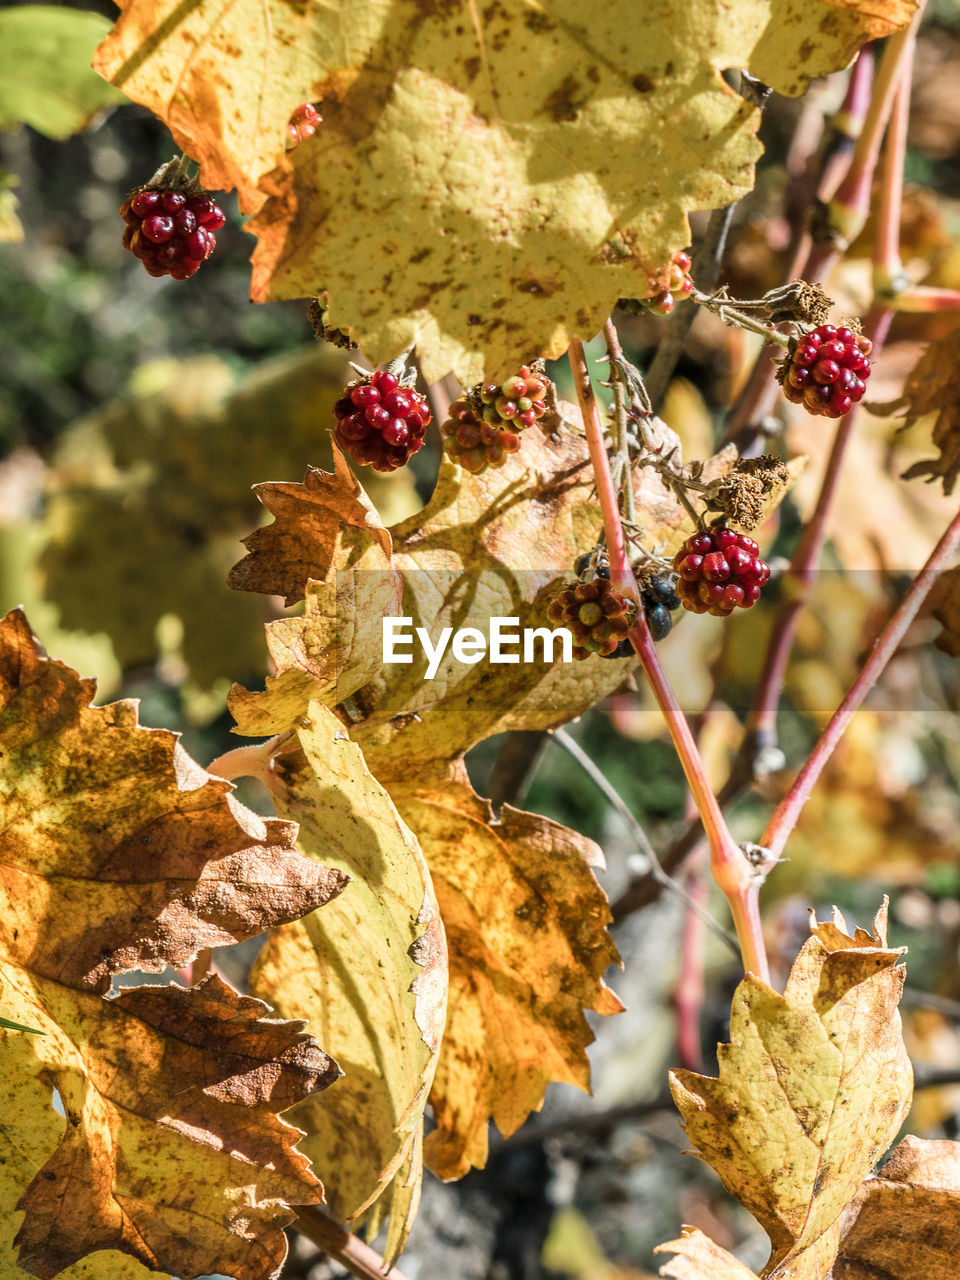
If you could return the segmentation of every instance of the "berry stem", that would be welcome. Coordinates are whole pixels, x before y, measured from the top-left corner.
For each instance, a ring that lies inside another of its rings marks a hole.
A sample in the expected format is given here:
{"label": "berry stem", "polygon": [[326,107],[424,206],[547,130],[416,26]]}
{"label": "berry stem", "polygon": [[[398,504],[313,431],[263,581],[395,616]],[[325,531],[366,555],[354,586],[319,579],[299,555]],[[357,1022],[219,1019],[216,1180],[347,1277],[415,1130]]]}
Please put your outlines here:
{"label": "berry stem", "polygon": [[769,321],[755,319],[742,309],[745,304],[740,303],[735,299],[727,299],[721,294],[706,295],[694,287],[689,296],[691,300],[717,316],[724,324],[739,327],[745,330],[759,334],[769,343],[773,343],[785,348],[789,345],[789,336],[776,330]]}
{"label": "berry stem", "polygon": [[715,796],[711,788],[693,734],[662,667],[644,617],[639,590],[630,565],[596,399],[589,378],[582,342],[573,338],[569,348],[569,358],[585,428],[605,530],[612,586],[637,603],[637,621],[627,634],[639,658],[665,720],[705,830],[710,848],[712,873],[729,902],[746,971],[766,981],[769,975],[752,870],[728,829]]}
{"label": "berry stem", "polygon": [[778,859],[814,786],[854,714],[874,686],[897,649],[940,573],[947,567],[960,545],[960,512],[953,519],[876,642],[869,658],[820,737],[789,791],[771,817],[760,843],[768,849],[772,859]]}

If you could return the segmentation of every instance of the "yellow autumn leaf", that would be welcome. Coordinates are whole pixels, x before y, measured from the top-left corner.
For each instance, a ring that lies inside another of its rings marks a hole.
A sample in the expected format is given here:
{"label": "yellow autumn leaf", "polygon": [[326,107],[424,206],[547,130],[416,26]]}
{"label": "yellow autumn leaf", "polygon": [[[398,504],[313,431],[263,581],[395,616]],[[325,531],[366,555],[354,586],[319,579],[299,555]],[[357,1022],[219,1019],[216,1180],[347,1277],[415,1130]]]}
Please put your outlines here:
{"label": "yellow autumn leaf", "polygon": [[[620,296],[647,296],[650,275],[690,241],[686,212],[727,204],[752,187],[760,113],[725,84],[722,70],[742,66],[783,93],[800,94],[812,78],[844,67],[861,44],[901,26],[916,7],[907,0],[865,4],[801,0],[748,0],[731,8],[710,0],[675,0],[637,19],[633,0],[613,0],[588,15],[572,0],[486,10],[429,4],[424,0],[378,0],[364,6],[273,0],[201,0],[186,7],[172,0],[125,0],[119,22],[96,54],[96,70],[163,119],[180,145],[201,163],[207,186],[237,187],[244,212],[275,196],[249,228],[259,236],[251,291],[257,300],[327,293],[331,325],[348,328],[370,358],[381,363],[417,343],[428,382],[453,369],[465,384],[505,372],[517,356],[560,355],[572,336],[591,337]],[[324,119],[316,137],[286,156],[283,130],[294,107],[321,99]]]}
{"label": "yellow autumn leaf", "polygon": [[443,1179],[457,1178],[487,1160],[489,1118],[508,1137],[542,1104],[544,1089],[552,1079],[588,1089],[590,1070],[585,1048],[595,1038],[583,1015],[584,1008],[611,1015],[623,1007],[601,977],[618,956],[605,927],[611,918],[608,903],[590,867],[602,865],[602,854],[593,842],[548,819],[504,806],[495,823],[488,803],[474,794],[462,765],[434,778],[408,773],[401,760],[387,783],[398,809],[417,834],[429,866],[449,943],[450,979],[447,1023],[430,1098],[437,1127],[426,1139],[426,1163]]}
{"label": "yellow autumn leaf", "polygon": [[[260,818],[233,800],[228,783],[207,773],[189,758],[170,732],[139,727],[134,703],[91,706],[95,685],[42,653],[20,611],[0,620],[0,1004],[10,1020],[42,1034],[0,1029],[0,1216],[4,1220],[0,1272],[10,1274],[135,1278],[144,1268],[117,1259],[116,1250],[153,1269],[176,1274],[221,1271],[243,1280],[267,1280],[286,1256],[282,1227],[294,1216],[287,1205],[321,1199],[322,1187],[294,1146],[300,1134],[276,1114],[335,1079],[340,1070],[301,1026],[264,1017],[270,1010],[212,976],[198,988],[144,986],[104,999],[113,975],[136,969],[154,972],[191,962],[200,950],[247,938],[331,900],[345,884],[343,872],[306,860],[292,846],[293,824]],[[66,1121],[51,1106],[53,1089],[60,1093]]]}
{"label": "yellow autumn leaf", "polygon": [[[296,1023],[275,1021],[266,1005],[235,992],[214,974],[195,989],[149,986],[127,989],[111,1000],[42,976],[0,960],[3,996],[44,1035],[0,1032],[0,1094],[2,1098],[0,1185],[4,1277],[65,1275],[96,1280],[139,1280],[157,1270],[177,1275],[221,1272],[242,1280],[269,1280],[287,1254],[282,1228],[295,1217],[287,1205],[322,1199],[322,1186],[294,1147],[301,1133],[274,1114],[337,1078],[337,1066]],[[57,1115],[50,1104],[54,1087],[60,1095],[66,1118]]]}
{"label": "yellow autumn leaf", "polygon": [[251,992],[270,1002],[282,1016],[306,1019],[346,1073],[328,1100],[309,1099],[293,1111],[291,1119],[307,1132],[301,1146],[324,1181],[330,1203],[340,1217],[355,1218],[384,1196],[391,1218],[385,1256],[394,1260],[404,1245],[416,1206],[421,1176],[423,1113],[436,1065],[445,1014],[448,965],[443,930],[430,877],[417,842],[332,712],[315,701],[295,734],[299,750],[275,758],[274,798],[278,812],[299,822],[301,851],[351,877],[349,887],[327,909],[273,931],[250,977]]}
{"label": "yellow autumn leaf", "polygon": [[750,974],[740,983],[733,999],[729,1044],[719,1048],[719,1077],[714,1080],[685,1070],[671,1073],[673,1095],[697,1154],[714,1168],[727,1190],[749,1209],[771,1237],[772,1252],[763,1276],[779,1280],[795,1275],[804,1255],[832,1230],[863,1179],[892,1140],[909,1109],[913,1078],[902,1040],[898,1004],[905,972],[897,963],[904,951],[886,946],[886,904],[876,916],[872,935],[859,928],[850,936],[839,912],[832,923],[812,924],[812,936],[795,961],[783,996]]}
{"label": "yellow autumn leaf", "polygon": [[[840,1248],[842,1258],[850,1264],[851,1280],[856,1266],[863,1268],[864,1280],[954,1280],[960,1254],[960,1143],[947,1140],[923,1140],[909,1135],[897,1145],[877,1177],[863,1183],[845,1226]],[[838,1280],[848,1274],[841,1270]]]}

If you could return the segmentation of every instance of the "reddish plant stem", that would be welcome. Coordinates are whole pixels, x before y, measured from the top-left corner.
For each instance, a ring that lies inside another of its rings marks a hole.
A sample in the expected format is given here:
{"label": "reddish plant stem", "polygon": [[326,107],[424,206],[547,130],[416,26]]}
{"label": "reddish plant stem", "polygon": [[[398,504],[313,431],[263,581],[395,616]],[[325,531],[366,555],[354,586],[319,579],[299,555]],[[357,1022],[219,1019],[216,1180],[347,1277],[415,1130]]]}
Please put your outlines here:
{"label": "reddish plant stem", "polygon": [[790,789],[770,819],[761,841],[775,859],[779,857],[810,793],[852,717],[874,685],[897,649],[905,633],[917,614],[938,576],[947,567],[960,546],[960,512],[951,522],[914,582],[877,640],[869,658],[825,729]]}
{"label": "reddish plant stem", "polygon": [[382,1256],[346,1229],[319,1205],[296,1206],[298,1230],[360,1280],[405,1280],[403,1274],[394,1267],[388,1269]]}
{"label": "reddish plant stem", "polygon": [[902,278],[903,269],[900,251],[900,220],[902,207],[904,159],[905,155],[910,98],[911,80],[909,75],[902,74],[899,78],[888,130],[881,186],[878,224],[873,254],[873,287],[875,297],[882,297],[894,290]]}
{"label": "reddish plant stem", "polygon": [[960,290],[930,286],[916,285],[897,291],[889,300],[890,306],[899,312],[918,313],[930,313],[960,310]]}
{"label": "reddish plant stem", "polygon": [[[673,995],[673,1002],[676,1018],[676,1037],[679,1065],[690,1070],[701,1071],[703,1066],[700,1033],[700,1020],[704,998],[704,960],[705,930],[703,922],[695,912],[688,907],[684,911],[683,933],[681,946],[680,969]],[[686,892],[702,909],[706,908],[708,900],[707,882],[704,875],[706,849],[700,843],[689,861],[690,871],[686,878]],[[693,819],[692,804],[688,804],[687,818]]]}
{"label": "reddish plant stem", "polygon": [[[829,205],[828,238],[813,243],[807,238],[802,239],[797,254],[787,273],[787,280],[801,278],[811,283],[823,280],[841,256],[846,244],[863,226],[869,213],[871,191],[883,133],[890,115],[899,78],[910,74],[914,45],[912,28],[899,31],[888,40],[873,86],[873,90],[847,171]],[[779,391],[774,375],[775,367],[769,351],[765,348],[759,352],[751,374],[731,414],[724,436],[724,442],[734,442],[743,453],[751,448],[764,420],[774,409]],[[821,200],[829,199],[830,188],[836,180],[837,169],[833,164],[822,175],[817,197]],[[845,109],[860,105],[862,97],[859,84],[850,83]]]}
{"label": "reddish plant stem", "polygon": [[598,406],[592,388],[581,341],[574,339],[569,346],[569,358],[583,419],[604,524],[612,585],[637,604],[637,620],[628,634],[666,722],[709,842],[713,875],[729,902],[746,970],[767,981],[768,967],[755,895],[751,909],[750,887],[753,879],[750,866],[731,836],[709,783],[691,729],[664,672],[644,618],[638,587],[630,565],[620,516],[618,496],[614,488]]}
{"label": "reddish plant stem", "polygon": [[[751,750],[775,740],[776,717],[788,661],[792,649],[799,617],[810,597],[833,506],[840,474],[853,428],[859,415],[858,404],[838,424],[816,506],[794,555],[784,583],[790,596],[778,611],[769,640],[763,670],[747,720],[747,740]],[[885,308],[868,316],[864,330],[874,343],[874,354],[881,349],[893,316],[892,309]]]}

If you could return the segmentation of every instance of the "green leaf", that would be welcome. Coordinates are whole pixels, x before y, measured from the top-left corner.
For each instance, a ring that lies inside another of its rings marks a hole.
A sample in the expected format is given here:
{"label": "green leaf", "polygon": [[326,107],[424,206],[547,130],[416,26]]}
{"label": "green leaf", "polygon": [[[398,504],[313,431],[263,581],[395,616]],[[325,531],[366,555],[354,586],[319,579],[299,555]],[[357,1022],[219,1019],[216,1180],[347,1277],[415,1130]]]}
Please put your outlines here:
{"label": "green leaf", "polygon": [[51,6],[29,5],[0,12],[0,129],[10,129],[24,122],[51,139],[62,140],[84,128],[94,114],[103,107],[125,101],[124,95],[102,80],[91,68],[92,54],[111,26],[109,20],[99,15]]}

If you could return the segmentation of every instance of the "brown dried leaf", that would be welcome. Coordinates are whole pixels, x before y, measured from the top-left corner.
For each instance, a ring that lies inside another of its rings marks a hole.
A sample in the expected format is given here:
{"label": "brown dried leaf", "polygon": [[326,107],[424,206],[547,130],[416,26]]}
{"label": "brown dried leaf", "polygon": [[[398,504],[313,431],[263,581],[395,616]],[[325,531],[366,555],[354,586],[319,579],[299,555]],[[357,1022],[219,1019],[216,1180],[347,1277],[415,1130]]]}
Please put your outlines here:
{"label": "brown dried leaf", "polygon": [[[0,1176],[5,1221],[20,1207],[27,1215],[17,1235],[21,1265],[37,1276],[51,1276],[94,1250],[119,1250],[170,1273],[226,1271],[241,1280],[260,1280],[275,1271],[286,1251],[281,1227],[293,1217],[284,1204],[321,1199],[320,1184],[293,1146],[300,1134],[274,1114],[335,1079],[339,1069],[297,1025],[262,1020],[267,1008],[212,978],[198,990],[148,987],[103,1000],[113,974],[135,968],[152,971],[187,963],[202,949],[245,938],[330,900],[347,882],[342,872],[308,862],[292,847],[293,823],[261,819],[233,800],[229,784],[205,772],[182,751],[171,733],[140,728],[131,702],[92,708],[93,684],[42,653],[19,610],[0,621],[0,911],[0,999],[14,1020],[44,1032],[38,1037],[3,1031],[4,1141],[8,1151]],[[69,1117],[66,1126],[50,1107],[50,1090],[58,1089]],[[106,1274],[135,1275],[130,1263],[107,1264]],[[28,1140],[20,1129],[39,1121]]]}
{"label": "brown dried leaf", "polygon": [[[20,1209],[26,1215],[13,1243],[20,1268],[45,1280],[98,1250],[117,1250],[153,1269],[183,1275],[223,1272],[241,1280],[268,1280],[286,1256],[283,1226],[294,1218],[288,1203],[311,1203],[322,1198],[322,1187],[294,1146],[301,1134],[275,1115],[308,1094],[331,1084],[339,1068],[296,1023],[276,1021],[262,1002],[238,994],[214,974],[192,990],[176,986],[132,988],[109,1000],[5,963],[0,968],[4,1003],[45,1033],[40,1036],[1,1032],[3,1119],[0,1199],[7,1222]],[[105,1256],[76,1272],[88,1276],[139,1275],[124,1258]],[[63,1101],[65,1121],[49,1105],[54,1087]],[[3,1259],[3,1274],[20,1274],[9,1253]]]}
{"label": "brown dried leaf", "polygon": [[942,625],[943,629],[935,639],[936,646],[951,657],[960,657],[960,567],[956,567],[943,573],[935,584],[929,598],[929,606],[933,615]]}
{"label": "brown dried leaf", "polygon": [[834,1280],[853,1280],[861,1274],[854,1269],[861,1266],[864,1280],[889,1277],[893,1280],[954,1280],[957,1274],[957,1260],[960,1255],[960,1143],[944,1140],[925,1140],[909,1136],[896,1147],[878,1176],[863,1183],[844,1228],[840,1251],[848,1269],[835,1269]]}
{"label": "brown dried leaf", "polygon": [[585,1050],[594,1037],[582,1013],[587,1007],[608,1015],[623,1008],[601,977],[618,956],[605,927],[611,918],[607,901],[590,868],[602,864],[602,853],[592,842],[550,820],[505,806],[495,823],[489,804],[474,793],[461,765],[445,776],[387,779],[395,803],[420,839],[433,879],[450,949],[450,986],[447,1022],[430,1100],[438,1127],[426,1139],[425,1158],[430,1168],[444,1179],[455,1178],[486,1162],[488,1118],[508,1137],[541,1104],[545,1087],[552,1079],[589,1088],[589,1065]]}
{"label": "brown dried leaf", "polygon": [[56,981],[102,993],[115,973],[137,969],[153,972],[191,962],[201,950],[255,936],[270,925],[299,917],[333,897],[346,883],[343,874],[304,859],[293,846],[294,824],[261,818],[232,799],[230,784],[207,773],[188,757],[170,732],[139,727],[134,702],[91,707],[95,684],[44,655],[19,610],[0,621],[0,780],[0,915],[10,926],[0,938],[0,958]]}
{"label": "brown dried leaf", "polygon": [[273,523],[257,530],[243,540],[249,552],[231,571],[227,582],[233,589],[283,595],[287,606],[303,599],[308,580],[326,581],[332,568],[386,568],[390,561],[392,546],[390,534],[384,527],[377,512],[339,450],[334,448],[334,473],[311,467],[303,484],[275,482],[255,485],[253,490],[275,519]]}
{"label": "brown dried leaf", "polygon": [[680,1238],[659,1245],[654,1248],[653,1253],[674,1253],[674,1257],[659,1268],[659,1275],[679,1280],[758,1280],[757,1274],[695,1227],[684,1226]]}
{"label": "brown dried leaf", "polygon": [[838,912],[832,923],[812,924],[813,934],[795,961],[783,996],[749,974],[734,993],[730,1044],[719,1049],[720,1074],[716,1080],[683,1070],[670,1074],[674,1097],[698,1154],[715,1169],[726,1188],[756,1217],[771,1238],[772,1252],[763,1276],[785,1278],[800,1258],[832,1230],[863,1179],[895,1135],[910,1105],[912,1075],[902,1040],[898,1004],[905,972],[896,963],[904,951],[886,947],[886,905],[877,915],[872,935],[859,928],[850,937]]}
{"label": "brown dried leaf", "polygon": [[251,975],[251,991],[272,1003],[283,1016],[303,1018],[318,1030],[346,1073],[329,1100],[308,1099],[290,1117],[308,1133],[301,1146],[326,1184],[334,1211],[342,1218],[356,1218],[382,1197],[391,1216],[385,1256],[392,1261],[403,1247],[419,1197],[423,1115],[436,1064],[446,1009],[447,957],[442,925],[429,873],[416,839],[400,818],[387,792],[368,772],[361,753],[331,711],[315,701],[295,736],[300,749],[275,758],[276,810],[300,822],[299,847],[311,858],[328,863],[352,879],[344,894],[321,911],[273,931]]}
{"label": "brown dried leaf", "polygon": [[888,407],[887,412],[906,412],[906,420],[902,429],[906,430],[927,414],[937,414],[933,427],[933,444],[941,451],[938,458],[913,463],[903,474],[904,480],[924,475],[929,482],[942,478],[944,494],[950,495],[960,474],[960,327],[945,337],[930,343],[924,350],[917,365],[907,378],[901,400]]}

